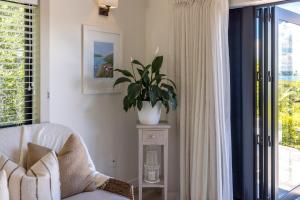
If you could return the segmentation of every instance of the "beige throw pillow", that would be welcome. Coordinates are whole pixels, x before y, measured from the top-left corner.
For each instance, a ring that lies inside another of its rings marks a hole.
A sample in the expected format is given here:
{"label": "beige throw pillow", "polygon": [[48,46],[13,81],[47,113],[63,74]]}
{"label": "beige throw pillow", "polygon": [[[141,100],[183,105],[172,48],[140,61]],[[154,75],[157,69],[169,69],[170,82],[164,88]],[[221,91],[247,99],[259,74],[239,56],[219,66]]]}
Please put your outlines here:
{"label": "beige throw pillow", "polygon": [[[58,158],[60,171],[61,193],[62,198],[66,198],[83,192],[88,192],[93,191],[97,189],[94,177],[93,172],[89,167],[88,157],[86,155],[85,149],[79,138],[74,135],[71,135],[66,142],[61,150],[58,154]],[[28,147],[27,163],[32,164],[50,150],[49,149],[35,144],[29,144]]]}
{"label": "beige throw pillow", "polygon": [[48,154],[48,153],[52,151],[51,149],[37,145],[32,143],[28,143],[27,163],[27,169],[29,169],[43,157]]}
{"label": "beige throw pillow", "polygon": [[7,183],[7,179],[6,172],[4,171],[0,171],[0,200],[9,200],[9,193]]}
{"label": "beige throw pillow", "polygon": [[59,170],[58,161],[55,152],[50,152],[36,163],[26,172],[26,170],[10,160],[5,156],[0,154],[0,169],[3,169],[6,173],[8,177],[8,184],[10,200],[21,200],[19,199],[34,200],[38,199],[47,200],[61,200],[60,184],[59,177]]}

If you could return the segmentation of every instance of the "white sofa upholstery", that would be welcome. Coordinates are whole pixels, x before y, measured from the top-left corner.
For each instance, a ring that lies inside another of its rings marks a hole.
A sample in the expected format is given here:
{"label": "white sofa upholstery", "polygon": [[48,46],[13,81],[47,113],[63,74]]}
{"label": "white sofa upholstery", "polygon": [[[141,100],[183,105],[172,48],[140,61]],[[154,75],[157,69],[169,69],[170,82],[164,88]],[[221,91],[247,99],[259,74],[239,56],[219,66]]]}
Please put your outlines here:
{"label": "white sofa upholstery", "polygon": [[[0,152],[6,155],[13,161],[23,166],[26,158],[27,146],[28,142],[30,142],[50,148],[57,152],[59,152],[70,135],[75,133],[72,130],[64,126],[56,124],[44,123],[46,124],[40,124],[8,128],[4,128],[0,129]],[[96,190],[98,191],[88,193],[84,193],[67,198],[66,200],[129,200],[127,198],[101,190]],[[97,172],[86,147],[86,151],[89,161],[90,168],[94,170],[94,174],[97,181],[97,185],[101,185],[109,178]],[[82,142],[84,144],[83,139]]]}
{"label": "white sofa upholstery", "polygon": [[63,200],[128,200],[127,198],[107,192],[102,190],[98,190],[98,191],[82,193],[65,199]]}

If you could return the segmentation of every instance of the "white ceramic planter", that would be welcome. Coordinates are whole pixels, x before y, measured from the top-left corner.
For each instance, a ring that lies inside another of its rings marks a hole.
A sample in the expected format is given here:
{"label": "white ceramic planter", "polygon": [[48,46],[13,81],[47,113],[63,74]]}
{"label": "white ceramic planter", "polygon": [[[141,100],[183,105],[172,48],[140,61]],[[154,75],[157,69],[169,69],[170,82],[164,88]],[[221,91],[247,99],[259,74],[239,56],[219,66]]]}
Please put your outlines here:
{"label": "white ceramic planter", "polygon": [[143,101],[143,106],[141,111],[138,110],[138,114],[139,120],[141,124],[150,125],[155,125],[159,123],[161,114],[161,104],[159,101],[153,108],[149,101]]}

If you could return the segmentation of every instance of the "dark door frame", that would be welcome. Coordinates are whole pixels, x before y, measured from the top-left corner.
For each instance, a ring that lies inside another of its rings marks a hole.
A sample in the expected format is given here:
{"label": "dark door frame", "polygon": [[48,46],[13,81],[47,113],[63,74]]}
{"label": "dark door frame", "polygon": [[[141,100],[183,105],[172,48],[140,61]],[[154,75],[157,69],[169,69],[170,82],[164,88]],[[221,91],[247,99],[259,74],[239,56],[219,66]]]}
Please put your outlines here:
{"label": "dark door frame", "polygon": [[[257,88],[259,92],[259,106],[260,121],[258,125],[259,129],[258,135],[259,137],[259,153],[256,154],[259,164],[259,199],[270,199],[274,200],[278,198],[278,119],[278,100],[277,102],[278,96],[277,92],[278,84],[278,27],[279,21],[287,21],[295,24],[300,25],[300,15],[273,5],[267,6],[260,6],[256,8],[257,12],[258,23],[256,26],[258,34],[257,37],[259,47],[256,54],[259,56],[258,61],[259,65],[258,76],[259,88]],[[300,191],[300,185],[284,196],[281,200],[290,200],[295,199],[296,192]]]}
{"label": "dark door frame", "polygon": [[[252,200],[257,199],[257,177],[256,170],[257,163],[256,159],[257,153],[257,145],[262,141],[257,137],[256,132],[257,123],[256,118],[256,80],[260,78],[256,72],[256,63],[255,59],[256,51],[256,8],[266,7],[267,5],[261,6],[230,9],[229,34],[230,63],[231,79],[231,106],[232,142],[233,174],[233,180],[234,200]],[[269,4],[268,5],[278,5],[278,4],[294,2],[300,0],[290,0],[282,2]],[[271,126],[273,127],[273,133],[276,128],[276,124],[274,122]],[[271,52],[274,56],[276,53],[275,48]],[[275,144],[276,140],[272,139],[271,143]],[[275,39],[276,35],[273,34],[270,36]],[[275,84],[270,88],[274,91]],[[277,112],[273,107],[273,114]],[[273,189],[274,196],[277,192]],[[277,63],[270,63],[274,66]]]}
{"label": "dark door frame", "polygon": [[256,162],[255,160],[256,150],[255,121],[255,82],[256,78],[255,67],[255,7],[248,7],[244,8],[234,9],[230,10],[229,37],[230,61],[231,91],[231,114],[232,136],[233,180],[234,200],[251,200],[256,199],[256,175],[255,168]]}

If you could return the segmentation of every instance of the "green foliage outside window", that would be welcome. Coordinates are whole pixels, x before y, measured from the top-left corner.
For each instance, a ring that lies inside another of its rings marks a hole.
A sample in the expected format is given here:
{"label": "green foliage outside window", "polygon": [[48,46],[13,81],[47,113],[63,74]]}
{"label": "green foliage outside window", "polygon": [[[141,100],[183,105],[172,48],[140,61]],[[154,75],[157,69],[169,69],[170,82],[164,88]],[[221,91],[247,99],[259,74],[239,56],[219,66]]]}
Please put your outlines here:
{"label": "green foliage outside window", "polygon": [[290,81],[280,80],[279,83],[278,106],[279,104],[279,122],[282,126],[282,145],[287,146],[294,148],[300,149],[300,93],[300,81]]}
{"label": "green foliage outside window", "polygon": [[25,48],[24,50],[25,42],[25,36],[24,32],[25,28],[25,23],[24,18],[25,8],[21,6],[15,6],[15,4],[2,1],[0,3],[0,126],[10,125],[12,122],[17,124],[23,122],[25,117],[24,108],[25,110],[25,100],[24,102],[25,88],[24,80],[25,74]]}

